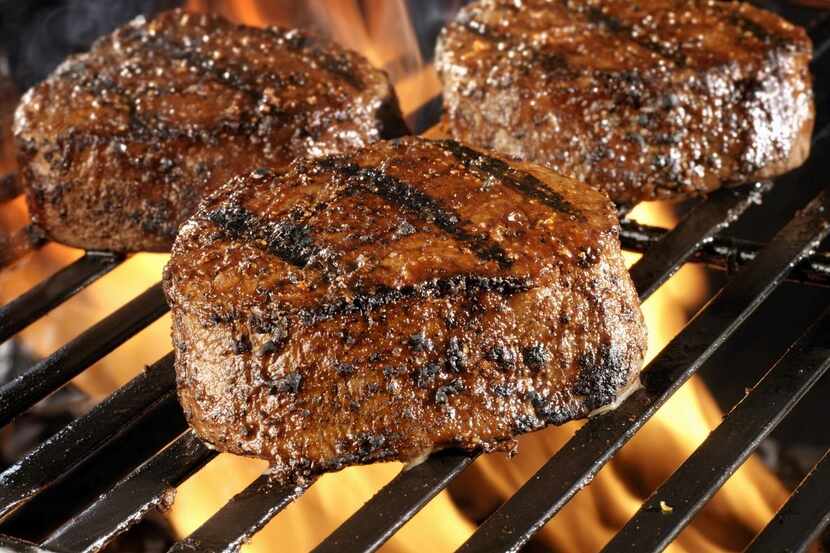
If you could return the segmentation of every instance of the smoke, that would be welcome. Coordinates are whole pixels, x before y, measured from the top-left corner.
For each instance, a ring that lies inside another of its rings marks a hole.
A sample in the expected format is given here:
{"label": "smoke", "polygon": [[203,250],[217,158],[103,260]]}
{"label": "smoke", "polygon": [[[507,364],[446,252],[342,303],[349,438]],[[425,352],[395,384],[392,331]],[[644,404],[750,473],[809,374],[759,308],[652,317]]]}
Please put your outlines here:
{"label": "smoke", "polygon": [[95,39],[109,32],[140,14],[151,15],[161,10],[176,7],[182,0],[26,0],[0,0],[0,46],[8,54],[11,76],[22,91],[43,79],[70,54],[87,50]]}

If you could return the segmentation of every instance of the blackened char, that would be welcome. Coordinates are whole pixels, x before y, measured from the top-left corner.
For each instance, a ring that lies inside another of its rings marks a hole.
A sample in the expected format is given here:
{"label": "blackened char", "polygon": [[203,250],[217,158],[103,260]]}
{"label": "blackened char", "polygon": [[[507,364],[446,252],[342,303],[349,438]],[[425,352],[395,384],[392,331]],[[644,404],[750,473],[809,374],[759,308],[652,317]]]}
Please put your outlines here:
{"label": "blackened char", "polygon": [[638,302],[619,250],[618,223],[606,196],[537,166],[505,161],[454,142],[410,138],[372,144],[352,155],[294,162],[286,173],[237,177],[205,202],[180,231],[163,282],[172,309],[179,396],[191,426],[218,449],[269,459],[278,478],[293,479],[358,463],[392,459],[409,460],[445,446],[488,450],[512,447],[514,435],[577,418],[612,402],[637,379],[645,347],[645,332]]}

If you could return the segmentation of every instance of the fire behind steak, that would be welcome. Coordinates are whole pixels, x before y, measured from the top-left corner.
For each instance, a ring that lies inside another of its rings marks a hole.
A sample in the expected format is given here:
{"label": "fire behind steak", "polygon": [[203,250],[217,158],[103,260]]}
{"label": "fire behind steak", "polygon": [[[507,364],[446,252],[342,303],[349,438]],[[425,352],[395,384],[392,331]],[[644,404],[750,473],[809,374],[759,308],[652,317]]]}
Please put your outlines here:
{"label": "fire behind steak", "polygon": [[56,241],[83,248],[122,251],[167,251],[179,225],[194,211],[200,199],[231,177],[264,166],[283,168],[295,157],[342,153],[389,135],[402,135],[402,124],[394,93],[384,73],[374,69],[360,55],[301,32],[238,26],[217,17],[172,10],[147,23],[140,18],[96,42],[90,52],[69,58],[51,77],[27,92],[16,114],[15,130],[18,143],[20,174],[27,189],[32,218]]}
{"label": "fire behind steak", "polygon": [[444,84],[445,126],[453,137],[521,159],[536,162],[605,190],[617,202],[628,203],[657,198],[680,198],[703,194],[723,186],[777,175],[801,164],[807,157],[814,116],[810,73],[811,44],[805,32],[768,12],[737,2],[698,0],[482,0],[466,6],[441,34],[435,62]]}
{"label": "fire behind steak", "polygon": [[410,138],[373,144],[351,156],[297,161],[281,176],[263,170],[235,179],[209,198],[179,232],[163,282],[172,309],[179,396],[190,423],[202,437],[220,449],[270,459],[278,479],[292,479],[353,464],[395,459],[412,460],[438,448],[511,449],[514,435],[580,417],[611,403],[637,379],[646,343],[639,303],[620,254],[617,219],[606,196],[540,167],[483,155],[456,142]]}

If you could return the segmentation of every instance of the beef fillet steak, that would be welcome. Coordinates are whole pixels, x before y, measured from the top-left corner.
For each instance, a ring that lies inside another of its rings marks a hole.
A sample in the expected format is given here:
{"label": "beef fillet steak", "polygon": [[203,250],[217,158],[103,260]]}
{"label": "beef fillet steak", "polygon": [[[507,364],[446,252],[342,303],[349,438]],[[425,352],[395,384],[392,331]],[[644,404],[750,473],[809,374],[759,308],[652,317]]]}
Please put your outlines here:
{"label": "beef fillet steak", "polygon": [[441,33],[435,62],[444,86],[445,128],[457,139],[520,159],[539,163],[605,191],[619,204],[664,198],[681,198],[704,194],[722,186],[778,175],[801,164],[808,155],[814,115],[810,73],[811,43],[804,30],[790,24],[771,13],[737,2],[698,0],[483,0],[467,5]]}
{"label": "beef fillet steak", "polygon": [[193,213],[201,198],[231,177],[264,166],[281,168],[298,156],[317,156],[345,152],[389,135],[401,135],[401,121],[394,93],[384,73],[374,69],[359,55],[303,33],[275,28],[260,29],[235,25],[218,17],[171,11],[148,22],[138,19],[96,42],[90,52],[71,57],[46,80],[26,93],[16,113],[15,130],[19,154],[20,177],[26,189],[32,218],[56,241],[81,248],[121,251],[169,251],[178,226]]}
{"label": "beef fillet steak", "polygon": [[269,459],[279,480],[297,479],[350,465],[385,460],[410,461],[447,446],[481,450],[512,449],[515,435],[577,418],[613,403],[636,382],[647,341],[636,294],[620,255],[617,218],[605,195],[535,165],[509,162],[477,152],[456,142],[409,138],[373,144],[351,155],[298,160],[282,175],[263,170],[233,180],[203,203],[196,215],[182,226],[163,280],[172,311],[179,396],[188,420],[198,434],[221,450]]}

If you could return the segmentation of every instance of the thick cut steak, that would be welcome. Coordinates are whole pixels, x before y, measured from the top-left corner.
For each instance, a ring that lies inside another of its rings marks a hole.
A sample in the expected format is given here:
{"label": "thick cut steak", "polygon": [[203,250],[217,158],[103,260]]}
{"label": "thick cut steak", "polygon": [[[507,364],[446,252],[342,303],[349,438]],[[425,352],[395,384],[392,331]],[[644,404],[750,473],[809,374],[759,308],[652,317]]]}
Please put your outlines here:
{"label": "thick cut steak", "polygon": [[605,191],[619,204],[662,198],[681,198],[704,194],[722,186],[778,175],[801,164],[808,155],[814,115],[810,73],[811,43],[805,32],[770,13],[739,2],[694,0],[483,0],[467,5],[441,33],[435,63],[444,84],[445,124],[452,137],[520,159],[539,163]]}
{"label": "thick cut steak", "polygon": [[297,161],[281,175],[262,170],[235,179],[208,199],[179,232],[163,281],[172,309],[179,396],[190,423],[203,438],[222,450],[269,459],[279,479],[293,479],[354,464],[393,459],[412,460],[438,448],[511,449],[514,435],[571,420],[613,403],[636,382],[646,345],[644,325],[637,298],[620,253],[617,220],[605,195],[534,165],[504,162],[454,142],[408,138],[376,143],[351,155]]}
{"label": "thick cut steak", "polygon": [[194,211],[200,199],[233,176],[263,166],[282,168],[297,156],[318,156],[349,151],[388,135],[401,135],[401,121],[394,93],[385,75],[355,53],[298,31],[237,26],[218,17],[171,11],[148,22],[138,19],[96,42],[90,52],[71,57],[46,80],[26,93],[16,113],[15,129],[22,178],[33,219],[56,241],[83,248],[122,251],[167,251],[179,225]]}

